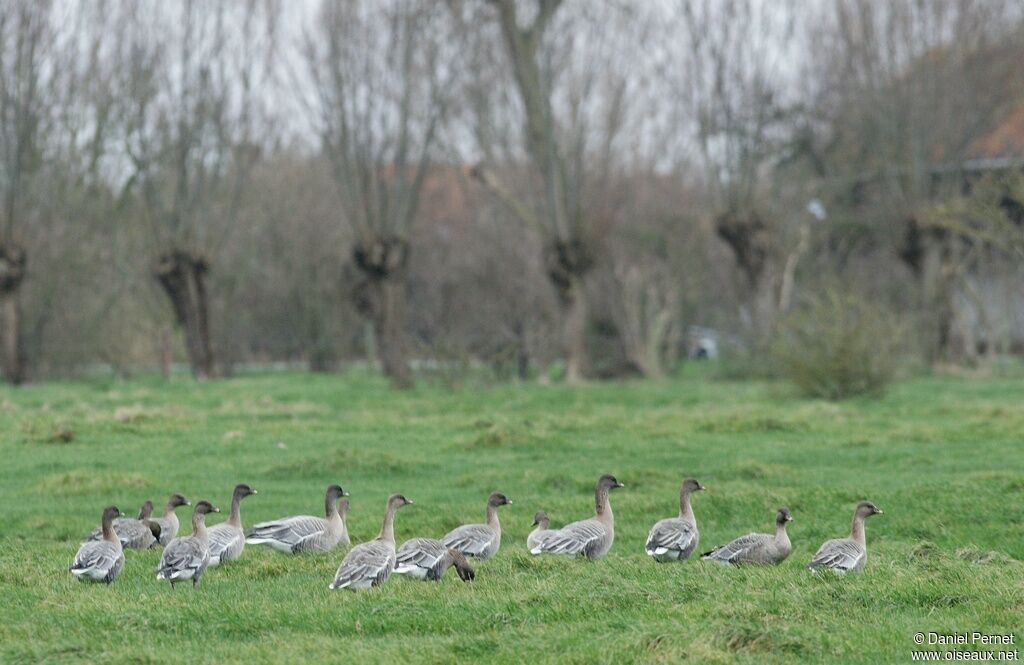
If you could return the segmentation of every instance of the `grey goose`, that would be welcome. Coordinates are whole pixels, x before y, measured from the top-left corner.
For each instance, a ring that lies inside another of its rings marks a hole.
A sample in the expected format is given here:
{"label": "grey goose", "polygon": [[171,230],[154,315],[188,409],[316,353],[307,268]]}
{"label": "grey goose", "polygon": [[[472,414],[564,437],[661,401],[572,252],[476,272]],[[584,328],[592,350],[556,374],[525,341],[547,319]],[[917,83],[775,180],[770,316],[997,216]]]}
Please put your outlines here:
{"label": "grey goose", "polygon": [[725,545],[719,546],[703,555],[701,559],[718,561],[725,564],[779,564],[787,558],[793,549],[785,525],[794,519],[787,508],[778,508],[776,515],[776,529],[774,535],[758,533],[751,533],[740,537]]}
{"label": "grey goose", "polygon": [[527,541],[527,547],[530,551],[539,544],[541,539],[547,535],[550,531],[550,521],[546,511],[538,511],[535,514],[532,526],[536,527],[528,534]]}
{"label": "grey goose", "polygon": [[467,582],[475,580],[475,572],[464,555],[457,549],[445,547],[439,539],[416,538],[406,542],[397,550],[394,573],[408,576],[415,579],[439,582],[450,567],[455,567],[460,579]]}
{"label": "grey goose", "polygon": [[326,519],[307,515],[294,516],[257,524],[249,531],[246,542],[250,544],[265,544],[273,549],[284,553],[295,554],[306,552],[330,552],[339,545],[348,546],[350,542],[346,522],[349,501],[341,499],[350,495],[337,484],[328,486],[325,497],[325,511]]}
{"label": "grey goose", "polygon": [[118,576],[124,566],[124,555],[122,545],[113,528],[113,520],[123,514],[116,506],[110,506],[104,509],[101,519],[101,532],[103,537],[99,540],[82,543],[69,570],[77,579],[100,582],[111,584]]}
{"label": "grey goose", "polygon": [[395,514],[398,509],[413,502],[397,494],[389,497],[381,530],[375,539],[352,548],[337,569],[334,581],[328,586],[332,590],[338,589],[361,590],[381,585],[388,580],[395,567],[396,551],[394,532],[394,524]]}
{"label": "grey goose", "polygon": [[486,522],[482,524],[470,524],[457,527],[444,536],[442,542],[446,548],[454,549],[466,556],[485,560],[491,558],[499,551],[501,540],[501,529],[497,510],[500,506],[512,504],[512,500],[500,492],[492,492],[488,498],[486,510]]}
{"label": "grey goose", "polygon": [[595,492],[596,513],[594,518],[568,524],[560,529],[551,531],[539,539],[536,545],[529,550],[533,554],[551,554],[575,556],[581,555],[591,560],[599,559],[609,551],[614,541],[614,518],[609,500],[609,490],[625,486],[613,476],[605,474],[599,478]]}
{"label": "grey goose", "polygon": [[884,514],[882,510],[869,501],[863,501],[855,508],[850,538],[828,540],[820,547],[808,566],[809,570],[827,569],[842,573],[850,571],[860,572],[865,567],[867,556],[867,551],[864,526],[865,519],[870,516],[878,514]]}
{"label": "grey goose", "polygon": [[236,485],[233,492],[230,515],[227,521],[208,528],[210,555],[209,567],[215,567],[223,563],[236,560],[241,555],[246,541],[240,515],[240,503],[243,498],[259,493],[245,483]]}
{"label": "grey goose", "polygon": [[656,523],[649,532],[645,547],[647,554],[659,562],[679,561],[687,559],[697,547],[699,543],[699,532],[691,504],[691,495],[695,492],[707,489],[696,480],[691,478],[684,481],[681,486],[679,498],[679,517],[664,519]]}
{"label": "grey goose", "polygon": [[180,523],[175,511],[179,506],[190,506],[191,504],[183,495],[175,493],[171,495],[165,505],[164,511],[162,516],[157,518],[151,518],[160,528],[160,534],[158,540],[159,544],[165,546],[176,538],[178,532],[180,527]]}
{"label": "grey goose", "polygon": [[197,502],[193,512],[192,522],[193,534],[187,537],[175,538],[165,548],[156,575],[158,580],[168,580],[173,588],[178,581],[191,580],[194,588],[198,585],[209,563],[210,553],[208,532],[205,525],[205,514],[221,511],[206,500]]}
{"label": "grey goose", "polygon": [[[114,520],[112,525],[115,533],[121,543],[122,547],[126,549],[146,549],[157,543],[161,529],[159,524],[151,520],[154,505],[147,499],[141,507],[137,518],[119,518]],[[101,527],[94,530],[86,540],[90,541],[98,541],[103,539],[103,533]]]}

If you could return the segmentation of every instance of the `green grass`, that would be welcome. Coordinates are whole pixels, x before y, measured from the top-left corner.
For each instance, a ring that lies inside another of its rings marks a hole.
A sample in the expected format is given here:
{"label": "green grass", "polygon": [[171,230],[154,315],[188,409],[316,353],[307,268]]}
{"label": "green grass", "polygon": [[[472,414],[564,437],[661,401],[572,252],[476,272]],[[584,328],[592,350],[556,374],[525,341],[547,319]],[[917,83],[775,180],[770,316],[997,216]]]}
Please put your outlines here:
{"label": "green grass", "polygon": [[[555,662],[909,662],[915,631],[1014,633],[1024,623],[1024,381],[1005,379],[928,379],[899,384],[882,400],[836,404],[795,399],[772,385],[710,381],[695,377],[656,383],[613,383],[582,386],[509,386],[448,392],[424,385],[409,393],[393,393],[375,377],[264,374],[216,382],[55,383],[0,390],[0,662]],[[351,492],[350,530],[355,541],[375,536],[387,495],[401,491],[417,503],[398,513],[397,537],[438,536],[464,521],[480,521],[488,492],[501,489],[516,501],[501,512],[505,535],[499,556],[478,566],[477,582],[463,585],[453,573],[437,586],[394,578],[381,589],[357,594],[327,590],[342,553],[294,559],[251,547],[236,564],[209,572],[200,588],[171,590],[153,578],[159,551],[129,552],[121,578],[110,588],[76,582],[66,571],[79,543],[109,502],[132,514],[147,497],[161,505],[172,490],[227,506],[233,484],[245,481],[260,489],[242,508],[245,523],[320,509],[325,485],[338,481]],[[727,569],[697,561],[660,566],[642,552],[649,525],[676,511],[678,484],[691,474],[710,488],[694,499],[704,547],[770,526],[775,507],[792,508],[794,555],[774,569]],[[534,511],[543,507],[557,524],[591,515],[593,483],[601,472],[614,472],[627,486],[613,494],[617,537],[611,553],[600,562],[530,557],[524,545]],[[853,506],[866,497],[886,510],[868,523],[869,561],[864,575],[814,576],[803,568],[823,539],[847,534]]]}

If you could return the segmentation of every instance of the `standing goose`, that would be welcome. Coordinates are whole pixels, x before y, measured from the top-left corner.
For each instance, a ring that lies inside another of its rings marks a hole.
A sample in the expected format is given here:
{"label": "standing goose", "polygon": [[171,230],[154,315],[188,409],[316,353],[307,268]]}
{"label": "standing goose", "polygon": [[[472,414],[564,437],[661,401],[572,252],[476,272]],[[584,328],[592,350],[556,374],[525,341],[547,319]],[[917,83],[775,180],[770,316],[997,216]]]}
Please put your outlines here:
{"label": "standing goose", "polygon": [[605,474],[599,478],[595,491],[596,513],[595,518],[571,523],[558,530],[551,531],[543,537],[529,550],[535,555],[544,553],[575,556],[582,555],[591,560],[599,559],[609,551],[614,541],[614,519],[609,499],[609,490],[625,486],[613,476]]}
{"label": "standing goose", "polygon": [[[137,518],[119,518],[114,520],[112,526],[123,548],[132,549],[146,549],[152,546],[157,542],[160,531],[160,525],[150,519],[153,511],[153,503],[148,500],[142,505]],[[102,528],[97,528],[88,536],[87,541],[98,541],[103,539]]]}
{"label": "standing goose", "polygon": [[245,543],[245,536],[242,526],[240,515],[240,504],[242,499],[248,496],[258,494],[256,490],[244,483],[238,485],[234,488],[229,519],[208,529],[210,553],[209,567],[215,567],[223,563],[236,560],[242,553]]}
{"label": "standing goose", "polygon": [[740,537],[725,545],[717,547],[703,555],[702,559],[719,561],[725,564],[779,564],[787,558],[793,549],[786,530],[786,524],[794,519],[789,511],[784,507],[777,510],[775,535],[753,533]]}
{"label": "standing goose", "polygon": [[169,543],[176,538],[180,525],[179,520],[175,512],[176,508],[182,506],[190,506],[191,504],[183,495],[175,493],[170,496],[165,506],[163,516],[151,520],[160,526],[159,544],[166,546]]}
{"label": "standing goose", "polygon": [[542,538],[546,537],[550,530],[550,521],[546,511],[538,511],[535,515],[533,523],[534,528],[527,537],[527,548],[531,550],[538,546]]}
{"label": "standing goose", "polygon": [[461,580],[468,582],[475,578],[475,572],[465,557],[459,550],[445,547],[441,540],[419,538],[406,541],[397,552],[394,572],[420,580],[440,581],[449,567],[455,567]]}
{"label": "standing goose", "polygon": [[102,512],[101,525],[102,539],[97,541],[87,541],[81,545],[69,570],[79,580],[101,581],[109,585],[116,579],[124,565],[124,557],[122,545],[113,528],[113,520],[123,514],[114,506],[109,506]]}
{"label": "standing goose", "polygon": [[249,531],[246,542],[250,544],[265,544],[278,551],[291,554],[306,552],[329,552],[340,544],[348,546],[350,542],[345,519],[348,511],[348,501],[339,499],[350,495],[338,485],[332,485],[327,488],[325,499],[325,509],[326,519],[307,515],[295,516],[257,524]]}
{"label": "standing goose", "polygon": [[209,502],[204,500],[197,503],[193,512],[192,523],[193,532],[191,536],[173,539],[166,547],[157,570],[157,579],[169,580],[172,590],[177,582],[191,579],[193,587],[197,586],[208,565],[210,557],[209,536],[205,524],[205,517],[208,512],[221,512]]}
{"label": "standing goose", "polygon": [[699,542],[699,533],[689,497],[695,492],[707,489],[694,479],[688,479],[683,482],[680,492],[678,517],[664,519],[656,523],[649,533],[645,548],[648,555],[660,562],[683,560],[687,559],[697,547]]}
{"label": "standing goose", "polygon": [[809,570],[828,569],[843,573],[851,570],[860,572],[864,568],[867,558],[867,552],[864,525],[865,519],[870,516],[884,513],[870,501],[863,501],[855,509],[850,537],[845,539],[835,539],[827,541],[821,546],[808,566]]}
{"label": "standing goose", "polygon": [[401,495],[396,494],[389,498],[382,527],[376,539],[356,546],[347,554],[337,570],[334,581],[328,587],[332,589],[346,588],[352,590],[360,590],[378,586],[386,582],[394,570],[396,557],[396,548],[394,534],[394,520],[396,512],[400,507],[414,503]]}
{"label": "standing goose", "polygon": [[501,541],[501,527],[498,519],[497,508],[503,505],[511,505],[512,501],[501,492],[494,492],[488,497],[486,512],[486,524],[470,524],[461,526],[449,532],[443,539],[443,545],[448,548],[457,550],[466,556],[478,558],[484,560],[491,558],[498,552]]}

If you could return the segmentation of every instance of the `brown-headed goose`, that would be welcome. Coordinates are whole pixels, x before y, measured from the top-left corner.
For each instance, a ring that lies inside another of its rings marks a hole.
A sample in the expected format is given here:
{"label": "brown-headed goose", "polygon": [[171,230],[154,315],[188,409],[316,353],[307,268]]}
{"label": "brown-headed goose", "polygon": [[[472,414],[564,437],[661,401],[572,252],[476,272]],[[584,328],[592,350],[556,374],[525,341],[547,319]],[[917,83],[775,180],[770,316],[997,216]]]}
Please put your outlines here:
{"label": "brown-headed goose", "polygon": [[460,578],[467,583],[475,578],[475,572],[461,552],[453,548],[447,548],[440,540],[420,538],[406,541],[398,550],[396,556],[395,573],[409,576],[415,579],[440,582],[448,568],[454,566]]}
{"label": "brown-headed goose", "polygon": [[850,538],[827,540],[819,549],[808,566],[809,570],[828,569],[843,573],[850,571],[862,571],[866,563],[867,553],[864,525],[865,519],[870,516],[878,514],[884,514],[882,510],[869,501],[859,503],[854,513]]}
{"label": "brown-headed goose", "polygon": [[348,501],[340,498],[350,495],[338,485],[332,485],[326,489],[325,508],[326,519],[307,515],[295,516],[257,524],[249,531],[246,542],[250,544],[265,544],[277,551],[292,554],[306,552],[329,552],[339,545],[348,546],[350,542],[346,524]]}
{"label": "brown-headed goose", "polygon": [[[146,549],[152,546],[157,542],[160,532],[160,525],[150,519],[153,511],[153,503],[148,500],[142,505],[137,518],[119,518],[114,520],[112,526],[123,548],[130,549]],[[103,539],[102,528],[96,528],[86,540],[90,541],[98,541]]]}
{"label": "brown-headed goose", "polygon": [[776,530],[774,535],[758,533],[753,533],[742,536],[725,545],[719,546],[703,555],[701,559],[718,561],[726,564],[779,564],[787,558],[793,549],[785,525],[794,519],[788,508],[778,508],[776,515]]}
{"label": "brown-headed goose", "polygon": [[113,528],[113,520],[122,514],[116,506],[109,506],[103,510],[101,521],[102,540],[85,542],[81,545],[69,570],[77,579],[101,582],[110,585],[116,578],[124,566],[124,557],[122,545]]}
{"label": "brown-headed goose", "polygon": [[667,518],[656,523],[649,532],[645,548],[648,555],[660,562],[686,560],[699,545],[699,533],[690,500],[692,493],[706,489],[696,479],[687,479],[682,483],[679,500],[679,516],[675,518]]}
{"label": "brown-headed goose", "polygon": [[413,502],[400,495],[395,494],[389,498],[381,530],[374,540],[355,546],[346,556],[337,570],[334,580],[328,587],[333,590],[340,589],[360,590],[378,586],[386,582],[394,570],[396,557],[396,547],[394,535],[394,524],[395,514],[398,509]]}
{"label": "brown-headed goose", "polygon": [[530,550],[539,545],[541,539],[547,535],[550,531],[550,521],[546,512],[542,511],[537,511],[535,515],[533,523],[534,528],[527,537],[527,547]]}
{"label": "brown-headed goose", "polygon": [[206,500],[197,502],[193,513],[192,522],[193,532],[191,536],[173,539],[165,548],[156,575],[158,580],[164,579],[169,581],[173,590],[175,583],[186,580],[192,580],[193,587],[197,586],[209,563],[210,553],[208,532],[205,525],[205,514],[221,511]]}
{"label": "brown-headed goose", "polygon": [[530,549],[532,554],[584,555],[590,560],[599,559],[609,551],[614,541],[614,519],[609,499],[609,490],[625,486],[613,476],[607,474],[600,477],[597,483],[595,494],[596,506],[595,518],[571,523],[558,530],[554,530],[542,537],[536,545]]}
{"label": "brown-headed goose", "polygon": [[236,485],[233,492],[230,515],[227,521],[208,528],[210,555],[209,567],[215,567],[223,563],[236,560],[242,553],[245,543],[245,536],[240,516],[240,506],[241,500],[248,496],[257,494],[256,490],[244,483]]}
{"label": "brown-headed goose", "polygon": [[170,542],[175,539],[180,527],[180,523],[175,511],[179,506],[190,506],[191,504],[185,497],[180,494],[172,494],[166,503],[162,517],[152,519],[160,528],[159,544],[166,546]]}
{"label": "brown-headed goose", "polygon": [[500,547],[501,539],[501,529],[497,511],[498,507],[512,504],[512,500],[499,492],[494,492],[488,497],[486,512],[486,522],[482,524],[470,524],[461,526],[449,532],[442,540],[444,547],[457,550],[466,556],[478,558],[484,560],[489,559],[497,553]]}

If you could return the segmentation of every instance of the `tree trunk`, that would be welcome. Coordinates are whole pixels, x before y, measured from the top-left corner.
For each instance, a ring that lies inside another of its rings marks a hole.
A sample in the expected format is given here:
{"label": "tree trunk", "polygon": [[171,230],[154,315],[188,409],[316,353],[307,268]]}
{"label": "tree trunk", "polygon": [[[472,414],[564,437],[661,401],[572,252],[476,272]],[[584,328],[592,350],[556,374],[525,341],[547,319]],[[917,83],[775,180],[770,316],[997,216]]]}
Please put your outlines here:
{"label": "tree trunk", "polygon": [[0,242],[0,355],[5,382],[16,386],[25,380],[25,371],[20,332],[20,310],[17,295],[23,280],[27,263],[25,251],[17,244]]}
{"label": "tree trunk", "polygon": [[205,259],[183,250],[174,250],[160,257],[156,271],[157,278],[171,302],[178,325],[182,328],[185,335],[186,349],[191,371],[198,380],[213,377],[214,363],[208,320],[209,304],[205,281],[209,267]]}
{"label": "tree trunk", "polygon": [[413,376],[406,357],[405,332],[405,268],[408,256],[408,244],[403,238],[382,235],[357,243],[353,250],[354,263],[363,276],[352,293],[356,308],[372,325],[375,350],[384,373],[396,388],[405,389],[413,387]]}
{"label": "tree trunk", "polygon": [[583,281],[579,276],[574,276],[571,287],[567,293],[563,294],[562,301],[564,312],[564,326],[563,330],[566,353],[566,381],[571,384],[576,384],[584,382],[590,374],[591,365],[587,335],[588,321],[588,310],[586,296],[583,287]]}

